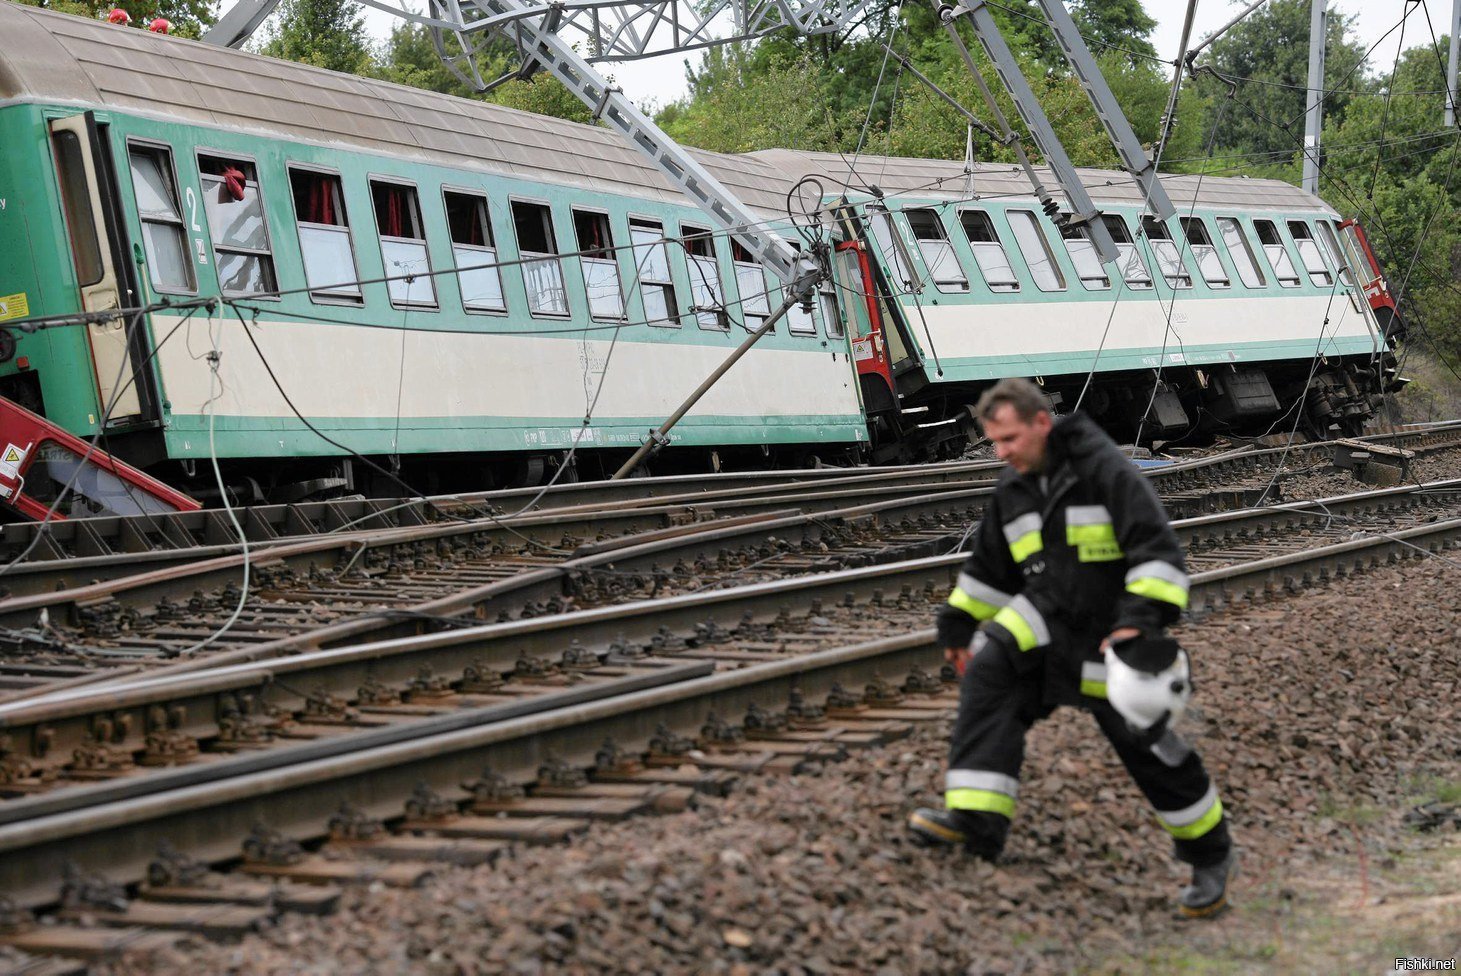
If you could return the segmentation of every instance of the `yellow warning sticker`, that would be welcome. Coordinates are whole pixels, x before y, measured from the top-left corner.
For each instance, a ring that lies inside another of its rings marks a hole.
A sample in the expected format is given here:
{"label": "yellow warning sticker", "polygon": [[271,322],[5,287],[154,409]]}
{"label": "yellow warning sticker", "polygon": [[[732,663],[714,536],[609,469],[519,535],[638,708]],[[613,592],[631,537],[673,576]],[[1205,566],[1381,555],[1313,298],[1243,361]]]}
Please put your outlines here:
{"label": "yellow warning sticker", "polygon": [[0,297],[0,321],[25,317],[29,315],[28,298],[25,292]]}
{"label": "yellow warning sticker", "polygon": [[13,480],[18,478],[20,467],[32,445],[28,444],[24,447],[8,442],[2,454],[0,452],[0,476]]}

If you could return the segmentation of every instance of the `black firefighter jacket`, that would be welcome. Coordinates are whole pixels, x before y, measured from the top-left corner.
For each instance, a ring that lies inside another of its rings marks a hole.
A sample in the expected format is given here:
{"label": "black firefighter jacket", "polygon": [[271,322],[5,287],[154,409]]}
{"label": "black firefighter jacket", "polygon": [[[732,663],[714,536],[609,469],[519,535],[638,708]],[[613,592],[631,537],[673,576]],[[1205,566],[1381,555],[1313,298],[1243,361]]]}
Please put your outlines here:
{"label": "black firefighter jacket", "polygon": [[977,628],[1015,658],[1016,669],[1027,673],[1043,666],[1046,702],[1077,704],[1082,695],[1105,698],[1104,668],[1098,651],[1100,640],[1119,627],[1134,627],[1151,636],[1175,620],[1187,604],[1189,583],[1180,546],[1154,490],[1108,436],[1082,413],[1057,418],[1049,437],[1044,471],[1024,476],[1007,467],[998,480],[953,593],[938,615],[938,635],[943,647],[969,646]]}

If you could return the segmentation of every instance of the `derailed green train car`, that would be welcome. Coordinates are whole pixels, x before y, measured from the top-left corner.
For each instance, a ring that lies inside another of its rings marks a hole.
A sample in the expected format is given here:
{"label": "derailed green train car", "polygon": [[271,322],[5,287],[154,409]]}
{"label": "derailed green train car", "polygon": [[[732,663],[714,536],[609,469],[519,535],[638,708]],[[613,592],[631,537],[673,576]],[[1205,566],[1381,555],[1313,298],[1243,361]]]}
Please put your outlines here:
{"label": "derailed green train car", "polygon": [[[578,440],[581,458],[633,449],[781,301],[781,285],[685,202],[620,137],[603,130],[8,4],[1,6],[0,135],[8,149],[0,163],[0,291],[10,320],[219,298],[216,308],[178,307],[19,334],[14,356],[0,368],[0,392],[83,436],[105,429],[110,450],[188,483],[215,451],[236,478],[252,478],[267,492],[303,491],[331,467],[338,483],[350,451],[404,463],[436,488],[529,476]],[[811,312],[796,308],[675,429],[671,456],[804,460],[810,453],[854,454],[867,436],[847,337],[830,287]],[[727,166],[705,153],[705,164],[791,240],[780,176],[766,166]]]}

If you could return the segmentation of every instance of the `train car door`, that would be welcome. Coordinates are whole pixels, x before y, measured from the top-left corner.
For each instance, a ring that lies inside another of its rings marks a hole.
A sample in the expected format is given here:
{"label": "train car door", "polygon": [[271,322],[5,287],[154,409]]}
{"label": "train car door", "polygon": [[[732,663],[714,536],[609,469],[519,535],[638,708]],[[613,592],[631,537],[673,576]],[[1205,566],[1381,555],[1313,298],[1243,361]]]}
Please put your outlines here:
{"label": "train car door", "polygon": [[[87,312],[102,312],[125,307],[136,292],[128,286],[130,268],[126,267],[110,167],[93,113],[57,118],[49,122],[53,154],[82,307]],[[148,379],[137,370],[145,323],[118,316],[86,325],[92,357],[92,366],[101,412],[112,406],[109,415],[97,419],[106,426],[120,426],[152,419]],[[129,334],[128,324],[136,321],[136,337]]]}
{"label": "train car door", "polygon": [[837,259],[836,271],[849,295],[861,296],[862,301],[847,301],[851,348],[859,379],[865,410],[871,415],[896,408],[895,384],[891,366],[892,352],[885,336],[882,313],[871,268],[863,245],[857,241],[846,241],[836,245]]}

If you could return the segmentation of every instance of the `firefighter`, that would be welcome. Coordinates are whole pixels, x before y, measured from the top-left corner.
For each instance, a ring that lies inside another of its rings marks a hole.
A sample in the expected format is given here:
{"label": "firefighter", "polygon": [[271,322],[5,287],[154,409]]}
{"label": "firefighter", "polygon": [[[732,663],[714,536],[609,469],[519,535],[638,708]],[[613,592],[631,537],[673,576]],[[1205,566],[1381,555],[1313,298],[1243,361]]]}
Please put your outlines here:
{"label": "firefighter", "polygon": [[1176,857],[1193,868],[1192,882],[1179,895],[1179,914],[1192,919],[1221,912],[1235,861],[1223,806],[1196,752],[1170,727],[1191,694],[1186,654],[1162,633],[1187,605],[1189,583],[1180,545],[1151,486],[1105,434],[1082,413],[1053,419],[1044,394],[1026,379],[1004,379],[983,394],[975,411],[999,458],[1006,462],[952,594],[938,616],[938,636],[947,658],[963,673],[959,711],[952,734],[943,810],[920,808],[908,820],[913,839],[921,844],[959,846],[991,862],[1001,853],[1014,815],[1026,732],[1034,722],[1065,703],[1087,708],[1174,841]]}

